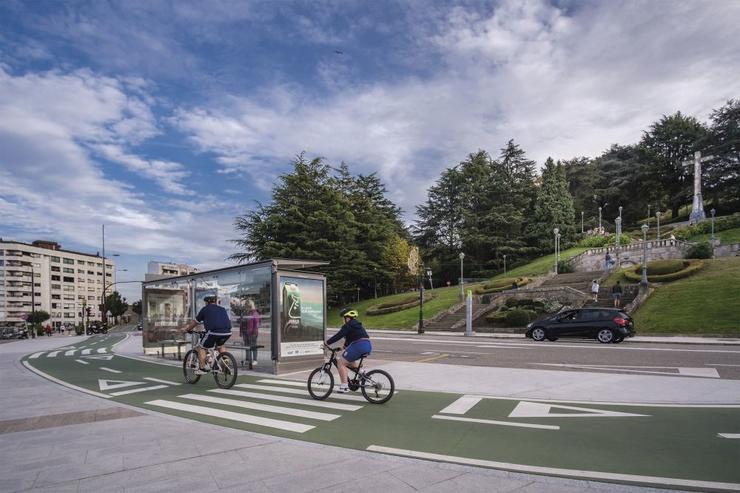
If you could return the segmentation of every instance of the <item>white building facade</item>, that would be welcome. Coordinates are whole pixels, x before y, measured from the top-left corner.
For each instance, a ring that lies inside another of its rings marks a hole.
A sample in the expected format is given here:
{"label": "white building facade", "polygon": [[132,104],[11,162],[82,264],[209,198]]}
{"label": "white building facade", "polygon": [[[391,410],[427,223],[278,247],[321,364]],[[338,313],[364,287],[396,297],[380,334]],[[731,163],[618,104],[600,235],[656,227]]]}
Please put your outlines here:
{"label": "white building facade", "polygon": [[150,261],[147,266],[147,272],[145,275],[145,281],[157,280],[170,277],[175,277],[194,274],[198,272],[196,268],[188,265],[168,262]]}
{"label": "white building facade", "polygon": [[[35,241],[31,244],[0,239],[0,325],[16,325],[24,323],[24,317],[34,311],[43,310],[52,315],[48,322],[53,326],[79,324],[86,318],[90,321],[101,320],[100,307],[105,286],[107,295],[112,292],[110,286],[115,283],[115,263],[110,259],[105,259],[105,266],[101,256],[61,249],[59,243],[48,241]],[[85,315],[89,306],[90,310],[89,318]]]}

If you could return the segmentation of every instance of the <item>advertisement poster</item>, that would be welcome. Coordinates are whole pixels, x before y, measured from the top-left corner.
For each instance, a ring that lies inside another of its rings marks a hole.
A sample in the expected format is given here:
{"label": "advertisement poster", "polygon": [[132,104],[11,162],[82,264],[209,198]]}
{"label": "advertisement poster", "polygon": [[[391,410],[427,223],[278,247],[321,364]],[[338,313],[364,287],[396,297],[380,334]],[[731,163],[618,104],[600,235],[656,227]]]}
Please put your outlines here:
{"label": "advertisement poster", "polygon": [[321,346],[324,335],[324,286],[322,280],[290,277],[281,277],[280,286],[281,300],[281,313],[280,324],[281,338],[280,353],[282,357],[322,354]]}

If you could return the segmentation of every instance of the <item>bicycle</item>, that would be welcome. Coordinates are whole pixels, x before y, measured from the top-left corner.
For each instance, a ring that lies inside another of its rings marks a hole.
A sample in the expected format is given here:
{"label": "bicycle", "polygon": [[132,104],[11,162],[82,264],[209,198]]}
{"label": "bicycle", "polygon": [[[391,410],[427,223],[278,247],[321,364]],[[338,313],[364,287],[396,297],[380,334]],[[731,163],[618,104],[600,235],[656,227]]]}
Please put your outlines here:
{"label": "bicycle", "polygon": [[[360,389],[365,399],[369,402],[375,404],[382,404],[390,400],[394,393],[395,385],[393,378],[386,371],[377,369],[366,372],[362,372],[362,364],[364,359],[368,354],[362,354],[355,369],[351,367],[348,369],[354,372],[354,376],[348,380],[348,386],[351,391],[356,391]],[[334,377],[331,371],[331,366],[337,366],[337,358],[336,353],[342,349],[325,347],[324,358],[324,364],[312,371],[308,378],[307,385],[309,393],[315,400],[324,400],[328,398],[334,389]]]}
{"label": "bicycle", "polygon": [[[235,384],[237,377],[237,363],[233,355],[228,352],[216,353],[215,348],[206,348],[206,368],[210,370],[218,387],[224,389],[229,389]],[[199,343],[199,338],[197,333],[192,331],[192,348],[185,355],[183,362],[183,372],[187,383],[194,384],[198,382],[201,376],[194,372],[199,368],[198,352],[195,348]]]}

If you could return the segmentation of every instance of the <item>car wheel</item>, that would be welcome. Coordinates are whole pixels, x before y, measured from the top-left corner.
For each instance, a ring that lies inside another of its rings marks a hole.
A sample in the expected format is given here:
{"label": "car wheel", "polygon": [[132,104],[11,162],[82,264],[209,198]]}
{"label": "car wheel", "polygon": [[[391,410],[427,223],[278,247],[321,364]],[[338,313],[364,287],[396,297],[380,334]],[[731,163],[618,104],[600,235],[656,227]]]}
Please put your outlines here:
{"label": "car wheel", "polygon": [[533,339],[534,340],[539,342],[544,340],[546,336],[545,330],[541,327],[537,327],[533,329],[531,334]]}
{"label": "car wheel", "polygon": [[600,329],[597,334],[597,338],[600,343],[611,343],[613,342],[615,338],[614,334],[611,329]]}
{"label": "car wheel", "polygon": [[547,339],[549,341],[554,342],[558,340],[558,337],[548,336]]}

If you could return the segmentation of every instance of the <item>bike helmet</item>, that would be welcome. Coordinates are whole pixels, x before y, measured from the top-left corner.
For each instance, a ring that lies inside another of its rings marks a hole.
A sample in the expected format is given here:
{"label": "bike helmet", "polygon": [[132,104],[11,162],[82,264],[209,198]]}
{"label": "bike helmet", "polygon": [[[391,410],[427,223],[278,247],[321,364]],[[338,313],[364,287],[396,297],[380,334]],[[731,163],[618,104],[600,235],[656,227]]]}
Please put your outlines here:
{"label": "bike helmet", "polygon": [[358,312],[352,308],[351,307],[347,307],[343,309],[342,309],[340,313],[341,318],[342,317],[348,317],[355,318],[358,316]]}
{"label": "bike helmet", "polygon": [[209,296],[205,296],[203,299],[205,303],[214,303],[217,301],[217,297],[214,295],[207,295]]}

